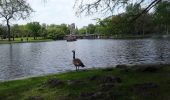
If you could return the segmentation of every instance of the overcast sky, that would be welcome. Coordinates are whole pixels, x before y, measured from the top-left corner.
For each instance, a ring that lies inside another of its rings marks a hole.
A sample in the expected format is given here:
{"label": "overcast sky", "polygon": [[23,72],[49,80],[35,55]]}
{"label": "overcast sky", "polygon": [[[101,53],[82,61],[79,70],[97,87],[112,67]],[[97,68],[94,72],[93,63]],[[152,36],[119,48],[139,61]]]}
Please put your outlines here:
{"label": "overcast sky", "polygon": [[73,9],[74,4],[75,0],[48,0],[49,1],[47,2],[43,2],[47,0],[28,0],[31,6],[35,11],[36,12],[32,13],[31,17],[24,21],[12,21],[11,25],[16,23],[21,24],[25,24],[29,22],[37,21],[41,23],[52,24],[61,24],[63,23],[68,24],[75,23],[78,28],[80,28],[84,26],[86,26],[91,23],[95,23],[95,21],[93,20],[91,20],[97,16],[86,17],[88,16],[77,17],[75,14],[75,9]]}

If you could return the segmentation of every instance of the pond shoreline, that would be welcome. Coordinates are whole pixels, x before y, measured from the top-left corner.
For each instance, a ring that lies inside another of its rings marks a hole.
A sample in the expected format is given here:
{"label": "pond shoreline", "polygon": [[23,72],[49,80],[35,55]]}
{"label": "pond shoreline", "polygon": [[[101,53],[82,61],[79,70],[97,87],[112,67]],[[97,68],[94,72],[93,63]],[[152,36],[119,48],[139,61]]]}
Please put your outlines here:
{"label": "pond shoreline", "polygon": [[[143,69],[141,69],[142,65],[138,66],[139,65],[133,65],[139,68],[133,69],[132,67],[134,66],[119,65],[115,68],[112,67],[99,69],[91,69],[79,71],[74,71],[57,74],[43,76],[17,80],[9,81],[0,83],[0,99],[7,100],[24,99],[29,100],[33,100],[29,98],[40,98],[44,100],[48,99],[53,100],[61,100],[62,98],[66,98],[63,100],[78,100],[88,98],[102,98],[103,100],[107,100],[112,98],[113,96],[118,100],[123,98],[124,99],[130,99],[130,98],[135,96],[136,100],[140,98],[140,100],[151,99],[155,98],[153,99],[160,100],[163,96],[166,100],[170,98],[168,94],[170,93],[170,89],[168,87],[170,86],[169,81],[170,66],[169,64],[166,64],[162,65],[144,65]],[[141,92],[144,92],[149,94],[141,94]],[[156,96],[155,96],[158,92],[160,94]],[[109,94],[111,95],[105,95],[105,93]],[[114,91],[111,90],[113,89]],[[127,92],[130,91],[132,92]],[[87,96],[82,96],[85,95]],[[101,96],[104,95],[106,96]]]}
{"label": "pond shoreline", "polygon": [[[142,64],[134,65],[136,64],[131,64],[125,65],[127,64],[121,64],[123,65],[118,65],[106,67],[96,67],[90,68],[80,69],[80,71],[96,70],[100,70],[104,69],[115,68],[116,70],[116,68],[125,70],[130,69],[131,70],[135,70],[141,68],[142,69],[143,68],[150,67],[154,67],[158,68],[166,66],[170,66],[170,64]],[[75,70],[70,70],[70,71],[56,72],[58,73],[44,74],[40,75],[36,76],[38,75],[34,75],[30,76],[32,75],[29,76],[18,78],[6,80],[0,80],[0,83],[4,82],[15,81],[19,80],[23,80],[31,78],[44,77],[54,75],[64,74],[72,72],[75,72]]]}

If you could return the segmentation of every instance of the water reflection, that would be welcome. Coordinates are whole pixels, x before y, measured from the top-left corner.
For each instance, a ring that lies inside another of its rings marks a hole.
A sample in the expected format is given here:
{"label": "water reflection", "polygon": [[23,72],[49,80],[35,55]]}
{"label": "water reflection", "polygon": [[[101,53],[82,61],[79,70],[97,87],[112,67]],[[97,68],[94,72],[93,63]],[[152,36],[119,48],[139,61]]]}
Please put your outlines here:
{"label": "water reflection", "polygon": [[0,80],[6,80],[24,77],[29,76],[34,76],[52,73],[56,73],[71,70],[75,70],[74,66],[72,63],[72,50],[76,50],[76,57],[80,58],[88,68],[95,67],[102,67],[111,66],[119,64],[135,64],[166,63],[170,63],[170,40],[166,39],[141,39],[137,40],[79,40],[75,42],[58,41],[54,42],[33,43],[9,44],[4,44],[0,45]]}

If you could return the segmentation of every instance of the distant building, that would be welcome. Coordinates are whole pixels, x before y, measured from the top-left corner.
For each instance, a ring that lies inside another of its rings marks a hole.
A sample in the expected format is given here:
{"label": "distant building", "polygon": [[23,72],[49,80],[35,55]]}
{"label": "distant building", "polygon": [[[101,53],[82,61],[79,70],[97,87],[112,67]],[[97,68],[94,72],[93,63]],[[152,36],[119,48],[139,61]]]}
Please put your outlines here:
{"label": "distant building", "polygon": [[76,28],[75,23],[71,23],[73,24],[69,25],[70,33],[70,35],[74,35],[75,34],[75,30]]}
{"label": "distant building", "polygon": [[71,26],[72,29],[75,29],[75,23],[72,23]]}

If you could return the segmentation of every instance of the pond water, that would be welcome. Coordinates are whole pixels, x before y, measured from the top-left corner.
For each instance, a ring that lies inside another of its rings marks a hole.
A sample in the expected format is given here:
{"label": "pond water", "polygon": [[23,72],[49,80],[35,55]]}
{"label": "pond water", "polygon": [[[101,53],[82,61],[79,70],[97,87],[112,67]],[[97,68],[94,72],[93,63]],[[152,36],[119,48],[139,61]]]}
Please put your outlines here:
{"label": "pond water", "polygon": [[170,63],[170,39],[147,39],[125,40],[106,40],[99,39],[95,40],[79,40],[75,42],[57,41],[52,42],[30,43],[7,44],[0,44],[0,80],[8,80],[25,77],[42,75],[67,71],[74,70],[76,69],[72,63],[72,50],[76,50],[76,57],[80,58],[88,68],[97,67],[106,67],[115,65],[120,64],[149,64],[166,63]]}

